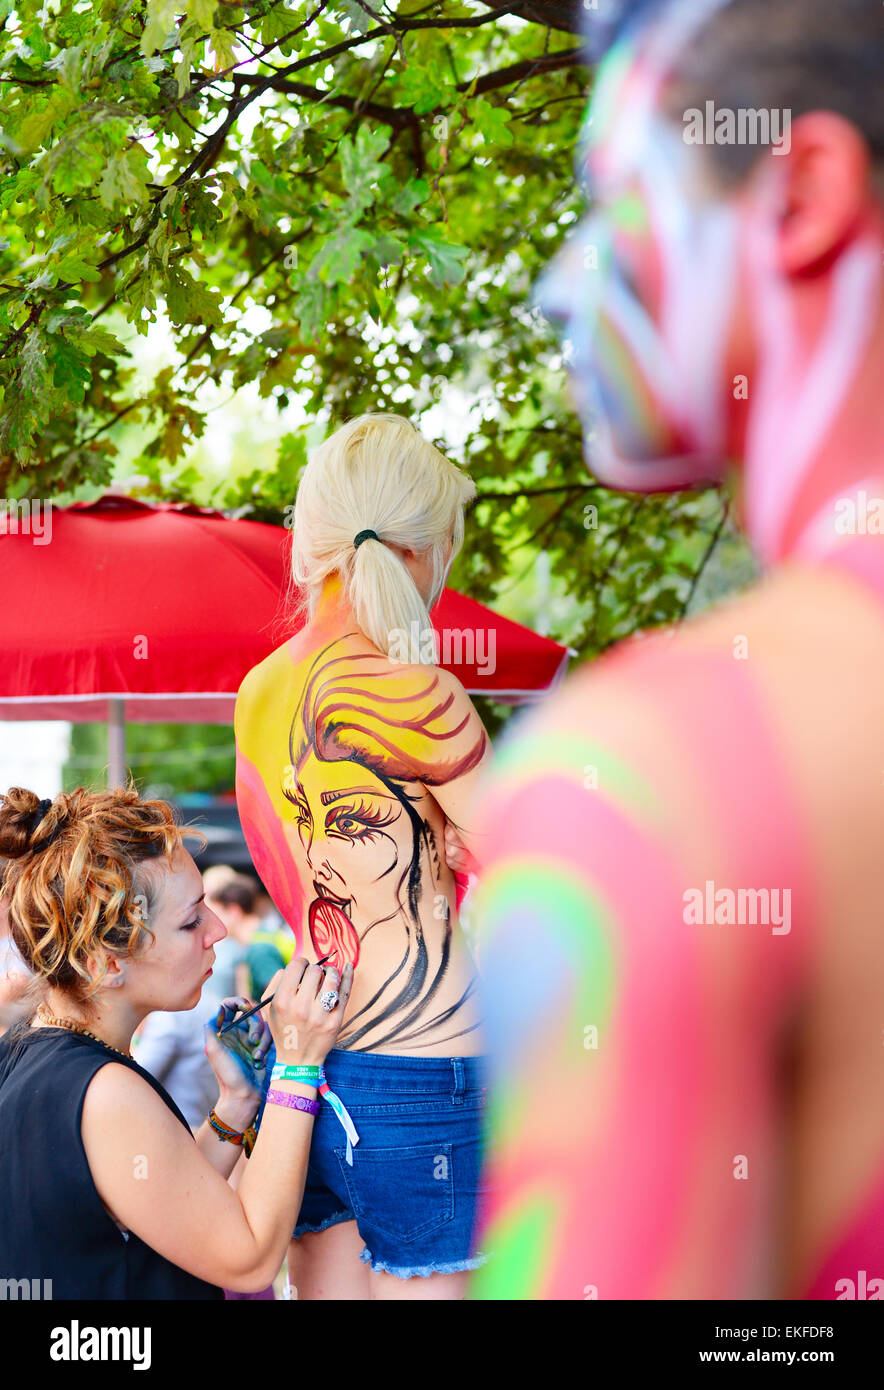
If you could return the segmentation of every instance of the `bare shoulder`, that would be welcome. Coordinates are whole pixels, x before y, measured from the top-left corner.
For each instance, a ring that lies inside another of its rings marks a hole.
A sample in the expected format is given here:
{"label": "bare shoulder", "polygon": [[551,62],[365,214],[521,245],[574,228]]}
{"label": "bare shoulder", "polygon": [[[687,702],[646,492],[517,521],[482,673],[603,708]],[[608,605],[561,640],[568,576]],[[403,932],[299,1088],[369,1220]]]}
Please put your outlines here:
{"label": "bare shoulder", "polygon": [[446,668],[421,666],[407,668],[412,674],[411,679],[416,683],[426,681],[428,672],[432,672],[433,682],[433,691],[437,700],[438,718],[448,725],[454,724],[482,728],[481,721],[469,694],[457,676]]}
{"label": "bare shoulder", "polygon": [[117,1133],[132,1120],[153,1126],[170,1123],[175,1128],[180,1128],[175,1116],[152,1086],[132,1068],[112,1061],[104,1065],[93,1077],[85,1093],[82,1117],[84,1143],[88,1134],[106,1138],[112,1129]]}
{"label": "bare shoulder", "polygon": [[236,708],[237,712],[244,708],[277,680],[281,666],[285,663],[291,665],[291,659],[287,656],[288,643],[283,643],[248,671],[239,686],[236,698]]}
{"label": "bare shoulder", "polygon": [[326,653],[305,685],[302,715],[307,744],[319,750],[324,760],[345,755],[384,774],[436,787],[466,775],[478,766],[489,753],[489,740],[479,717],[461,682],[451,673],[437,666],[400,663],[366,645],[342,643]]}
{"label": "bare shoulder", "polygon": [[238,750],[260,766],[262,759],[262,750],[269,731],[288,728],[311,672],[310,652],[303,653],[298,638],[291,638],[273,651],[263,660],[249,670],[239,686],[234,709],[234,730]]}
{"label": "bare shoulder", "polygon": [[830,566],[786,565],[760,583],[673,628],[641,634],[622,643],[596,662],[589,663],[571,678],[547,706],[549,718],[575,719],[604,712],[615,720],[618,702],[643,688],[647,701],[656,705],[667,698],[665,689],[655,688],[657,675],[682,672],[699,687],[707,671],[711,680],[716,669],[731,669],[737,676],[755,675],[760,685],[776,686],[787,700],[790,690],[812,683],[842,697],[872,661],[884,669],[884,609],[848,576]]}
{"label": "bare shoulder", "polygon": [[[406,705],[412,708],[416,731],[427,746],[436,745],[446,768],[445,780],[451,780],[472,770],[490,756],[490,741],[477,711],[466,689],[454,673],[440,666],[389,664],[390,685],[398,687]],[[450,757],[444,757],[446,748]]]}
{"label": "bare shoulder", "polygon": [[670,631],[640,637],[578,671],[546,705],[522,724],[499,762],[494,790],[498,795],[561,768],[566,776],[587,772],[599,787],[635,787],[634,802],[646,807],[663,835],[672,843],[702,845],[705,833],[699,807],[725,786],[758,787],[769,801],[775,773],[786,805],[801,808],[802,833],[818,858],[825,848],[832,921],[865,871],[864,862],[881,858],[875,848],[884,819],[884,784],[869,751],[884,741],[884,615],[880,602],[856,581],[832,567],[787,566],[757,586]]}
{"label": "bare shoulder", "polygon": [[311,662],[302,663],[306,678],[304,689],[304,709],[307,716],[331,709],[337,719],[361,713],[430,737],[448,737],[462,728],[481,728],[481,722],[467,692],[455,675],[439,666],[399,662],[365,644],[342,641],[315,654]]}
{"label": "bare shoulder", "polygon": [[[756,585],[678,627],[678,648],[716,650],[733,653],[743,640],[750,644],[754,638],[760,655],[779,653],[795,664],[818,661],[822,650],[834,653],[847,662],[866,643],[884,640],[884,608],[870,590],[836,565],[795,563],[785,564]],[[746,658],[752,660],[751,645]]]}

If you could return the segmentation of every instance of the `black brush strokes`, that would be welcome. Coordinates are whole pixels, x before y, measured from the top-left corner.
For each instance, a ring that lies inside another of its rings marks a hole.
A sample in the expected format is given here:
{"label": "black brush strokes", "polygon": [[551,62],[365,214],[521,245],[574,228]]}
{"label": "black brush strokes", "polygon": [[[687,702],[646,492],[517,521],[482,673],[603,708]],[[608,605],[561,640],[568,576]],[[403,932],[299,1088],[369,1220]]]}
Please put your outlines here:
{"label": "black brush strokes", "polygon": [[[414,1029],[413,1025],[421,1019],[446,978],[450,961],[452,933],[450,908],[447,902],[440,962],[428,982],[430,972],[429,957],[419,913],[422,886],[421,849],[426,849],[430,864],[440,868],[440,859],[432,829],[411,804],[419,798],[411,796],[404,786],[372,765],[368,770],[382,782],[403,807],[411,823],[413,843],[412,859],[398,883],[397,898],[405,885],[405,902],[400,899],[408,940],[405,953],[395,970],[358,1012],[348,1020],[336,1043],[340,1049],[367,1052],[420,1037],[432,1028],[443,1025],[461,1009],[474,992],[475,983],[473,979],[457,1003]],[[307,746],[298,731],[308,687],[316,680],[319,664],[334,665],[346,660],[384,660],[375,654],[328,658],[333,648],[353,634],[347,634],[321,649],[310,664],[290,728],[288,757],[294,767]],[[397,994],[372,1017],[367,1017],[406,969],[406,979]],[[378,696],[387,704],[397,704],[396,697]],[[359,758],[353,754],[346,760],[362,767]],[[365,1042],[387,1025],[387,1031],[372,1041]],[[359,936],[362,941],[377,923],[373,923]],[[457,1037],[472,1031],[478,1024],[450,1036]],[[297,805],[296,797],[283,790],[286,799]],[[360,1019],[366,1019],[359,1027],[353,1027]],[[417,1042],[418,1048],[430,1044]],[[356,688],[352,693],[365,694]]]}

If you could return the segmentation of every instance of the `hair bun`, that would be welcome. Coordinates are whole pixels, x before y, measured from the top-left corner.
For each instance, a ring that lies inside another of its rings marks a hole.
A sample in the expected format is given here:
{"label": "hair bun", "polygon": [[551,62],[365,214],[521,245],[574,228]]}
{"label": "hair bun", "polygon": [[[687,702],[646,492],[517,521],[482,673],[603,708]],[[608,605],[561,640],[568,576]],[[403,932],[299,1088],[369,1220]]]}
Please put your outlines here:
{"label": "hair bun", "polygon": [[[17,859],[37,847],[31,844],[33,835],[54,804],[50,798],[39,799],[35,793],[23,788],[10,788],[6,794],[0,794],[0,858]],[[59,826],[55,825],[52,832],[53,837]],[[46,839],[39,841],[41,846]]]}

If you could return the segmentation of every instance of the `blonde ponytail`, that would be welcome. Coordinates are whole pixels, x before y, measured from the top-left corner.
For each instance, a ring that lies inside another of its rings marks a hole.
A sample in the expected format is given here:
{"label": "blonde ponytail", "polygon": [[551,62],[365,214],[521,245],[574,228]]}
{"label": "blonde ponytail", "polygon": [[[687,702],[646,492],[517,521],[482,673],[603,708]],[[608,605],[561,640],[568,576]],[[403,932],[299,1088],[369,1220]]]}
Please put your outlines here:
{"label": "blonde ponytail", "polygon": [[[312,615],[325,581],[332,573],[340,575],[360,629],[379,650],[388,653],[401,644],[402,635],[421,634],[414,655],[424,664],[434,664],[431,646],[423,638],[432,630],[428,611],[440,597],[450,563],[463,541],[465,504],[475,496],[475,484],[437,450],[403,416],[366,413],[337,430],[315,451],[300,482],[294,510],[292,577],[306,598]],[[425,604],[405,563],[390,546],[428,555],[433,583]],[[354,540],[363,530],[373,530],[378,538],[368,537],[355,547]]]}

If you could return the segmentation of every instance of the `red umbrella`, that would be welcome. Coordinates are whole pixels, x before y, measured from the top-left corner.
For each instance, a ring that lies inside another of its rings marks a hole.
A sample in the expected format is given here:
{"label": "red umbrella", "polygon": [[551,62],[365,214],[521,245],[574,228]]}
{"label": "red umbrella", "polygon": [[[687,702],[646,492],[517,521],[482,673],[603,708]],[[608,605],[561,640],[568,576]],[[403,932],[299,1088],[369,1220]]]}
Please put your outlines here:
{"label": "red umbrella", "polygon": [[[188,504],[154,503],[108,493],[94,502],[56,507],[9,503],[0,514],[0,650],[0,718],[107,721],[111,729],[111,784],[122,775],[122,720],[232,723],[236,692],[246,673],[298,629],[285,607],[291,534],[282,527],[226,517],[217,511]],[[447,588],[432,615],[439,637],[440,664],[455,672],[470,692],[517,704],[550,690],[565,673],[568,649]]]}

